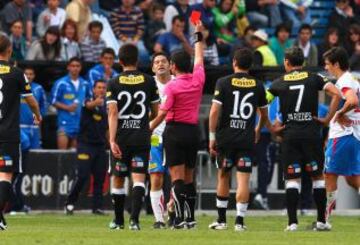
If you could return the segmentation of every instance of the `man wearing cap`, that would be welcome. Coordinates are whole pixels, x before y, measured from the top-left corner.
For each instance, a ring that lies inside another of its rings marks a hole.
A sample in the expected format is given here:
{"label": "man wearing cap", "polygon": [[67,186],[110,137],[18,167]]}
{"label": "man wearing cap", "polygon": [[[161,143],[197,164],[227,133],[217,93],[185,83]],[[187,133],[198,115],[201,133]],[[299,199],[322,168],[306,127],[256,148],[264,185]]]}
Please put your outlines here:
{"label": "man wearing cap", "polygon": [[251,38],[251,45],[254,49],[255,50],[254,55],[254,66],[277,66],[277,63],[276,58],[274,54],[268,45],[268,36],[265,31],[261,30],[256,30],[253,34]]}

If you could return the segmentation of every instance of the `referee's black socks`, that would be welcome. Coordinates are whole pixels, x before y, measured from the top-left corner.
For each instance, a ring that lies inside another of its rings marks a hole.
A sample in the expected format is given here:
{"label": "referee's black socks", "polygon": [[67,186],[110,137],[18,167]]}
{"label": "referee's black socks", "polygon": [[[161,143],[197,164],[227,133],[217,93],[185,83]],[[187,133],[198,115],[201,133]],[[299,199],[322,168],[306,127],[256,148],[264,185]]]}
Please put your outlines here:
{"label": "referee's black socks", "polygon": [[193,182],[185,185],[185,192],[186,196],[185,200],[185,204],[187,211],[187,221],[194,221],[195,219],[195,214],[196,196],[196,189]]}
{"label": "referee's black socks", "polygon": [[313,197],[317,207],[317,221],[319,222],[326,223],[325,212],[326,214],[326,205],[327,201],[325,185],[325,181],[323,180],[317,180],[313,181]]}
{"label": "referee's black socks", "polygon": [[1,180],[0,183],[0,212],[1,214],[4,210],[6,205],[10,198],[12,185],[11,184],[11,183],[7,181]]}
{"label": "referee's black socks", "polygon": [[145,193],[145,184],[141,182],[137,182],[136,184],[135,182],[132,191],[132,208],[131,215],[130,219],[137,223],[139,223],[139,216],[142,206]]}
{"label": "referee's black socks", "polygon": [[186,192],[185,187],[184,180],[175,180],[173,183],[173,185],[172,190],[175,203],[175,211],[177,220],[181,222],[184,221],[184,214],[185,198]]}
{"label": "referee's black socks", "polygon": [[123,225],[124,223],[124,210],[125,196],[125,192],[124,188],[118,188],[120,189],[114,188],[111,190],[112,196],[112,200],[114,209],[115,217],[115,223],[119,225]]}
{"label": "referee's black socks", "polygon": [[300,184],[298,182],[294,181],[288,181],[286,184],[286,201],[287,205],[288,221],[288,225],[294,224],[298,224],[297,215],[297,210],[299,195]]}

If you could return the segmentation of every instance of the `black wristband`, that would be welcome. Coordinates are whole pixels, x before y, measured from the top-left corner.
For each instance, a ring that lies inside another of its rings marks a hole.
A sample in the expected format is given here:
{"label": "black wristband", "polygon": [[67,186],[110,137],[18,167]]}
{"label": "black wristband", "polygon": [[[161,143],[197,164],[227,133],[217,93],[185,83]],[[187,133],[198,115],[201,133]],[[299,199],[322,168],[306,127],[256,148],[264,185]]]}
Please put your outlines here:
{"label": "black wristband", "polygon": [[201,32],[197,32],[195,33],[194,34],[194,38],[195,42],[194,43],[200,42],[203,41],[203,34]]}

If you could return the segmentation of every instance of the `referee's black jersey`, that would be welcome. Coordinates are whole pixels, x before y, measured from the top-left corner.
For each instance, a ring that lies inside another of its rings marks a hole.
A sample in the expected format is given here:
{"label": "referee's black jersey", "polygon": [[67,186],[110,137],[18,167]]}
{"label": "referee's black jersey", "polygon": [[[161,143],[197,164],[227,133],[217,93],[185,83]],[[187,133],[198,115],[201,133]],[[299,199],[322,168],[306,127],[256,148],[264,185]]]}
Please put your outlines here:
{"label": "referee's black jersey", "polygon": [[138,71],[126,71],[109,81],[107,88],[107,104],[112,103],[117,103],[119,113],[118,120],[117,141],[120,145],[133,146],[150,146],[149,114],[151,104],[160,102],[159,92],[153,77]]}
{"label": "referee's black jersey", "polygon": [[98,106],[93,109],[88,109],[85,105],[82,109],[80,123],[80,129],[79,133],[78,138],[79,143],[82,143],[98,145],[105,145],[107,141],[106,136],[108,125],[106,105],[101,106]]}
{"label": "referee's black jersey", "polygon": [[273,82],[269,90],[272,95],[280,97],[280,111],[282,116],[282,120],[285,125],[284,134],[285,139],[298,139],[320,138],[320,124],[312,118],[318,115],[319,93],[317,92],[323,89],[328,81],[320,75],[315,74],[302,70],[298,70],[287,73]]}
{"label": "referee's black jersey", "polygon": [[264,87],[262,83],[246,73],[238,73],[219,79],[217,82],[213,100],[214,103],[222,104],[222,108],[216,135],[217,146],[220,148],[238,148],[251,150],[255,143],[255,131],[256,111],[258,107],[263,107],[267,106],[266,96]]}
{"label": "referee's black jersey", "polygon": [[20,98],[21,94],[24,96],[28,96],[32,95],[30,84],[27,81],[23,72],[19,69],[10,65],[7,61],[0,61],[0,142],[9,142],[18,143],[20,140],[19,117],[20,117]]}

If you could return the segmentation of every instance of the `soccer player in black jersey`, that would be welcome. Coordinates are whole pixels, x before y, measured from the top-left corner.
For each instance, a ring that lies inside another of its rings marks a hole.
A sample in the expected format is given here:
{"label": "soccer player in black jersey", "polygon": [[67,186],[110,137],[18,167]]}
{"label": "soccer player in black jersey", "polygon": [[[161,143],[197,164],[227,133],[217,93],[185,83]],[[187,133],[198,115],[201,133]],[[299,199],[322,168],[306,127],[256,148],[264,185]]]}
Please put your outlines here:
{"label": "soccer player in black jersey", "polygon": [[27,81],[22,71],[12,66],[8,62],[12,53],[12,48],[10,40],[4,34],[0,34],[0,230],[5,230],[7,227],[3,214],[4,207],[9,200],[11,189],[11,182],[13,174],[17,172],[21,173],[22,171],[20,149],[20,131],[19,124],[20,96],[22,95],[35,115],[35,123],[41,123],[41,117],[38,104],[32,94],[30,85]]}
{"label": "soccer player in black jersey", "polygon": [[[284,63],[286,72],[283,76],[273,82],[267,94],[268,100],[278,96],[280,100],[280,110],[284,126],[283,135],[283,141],[281,147],[281,161],[283,166],[286,183],[286,198],[288,217],[288,225],[285,231],[293,231],[297,230],[297,208],[299,195],[301,172],[305,171],[312,177],[313,183],[313,195],[317,208],[318,215],[317,220],[314,224],[314,230],[328,230],[332,227],[325,221],[326,196],[324,176],[323,177],[324,157],[320,133],[321,124],[327,125],[335,114],[340,98],[340,94],[334,85],[321,76],[307,71],[303,69],[304,58],[302,50],[299,48],[286,49]],[[325,118],[317,118],[319,99],[318,95],[320,90],[325,90],[332,98],[328,113]]]}
{"label": "soccer player in black jersey", "polygon": [[[220,79],[217,82],[212,105],[210,112],[209,125],[209,145],[210,153],[217,156],[218,177],[216,205],[218,209],[218,220],[210,225],[209,228],[217,230],[222,230],[227,229],[226,218],[226,210],[228,205],[229,193],[229,184],[232,168],[236,166],[237,172],[237,182],[236,205],[237,214],[235,226],[235,231],[243,231],[247,229],[244,223],[244,217],[247,210],[249,198],[249,181],[253,163],[253,154],[256,136],[255,131],[260,135],[260,129],[265,123],[269,126],[267,103],[265,90],[263,84],[247,73],[252,64],[253,56],[252,52],[248,49],[240,49],[235,52],[233,62],[233,68],[235,73]],[[255,125],[256,113],[259,108],[260,114],[260,120],[258,126]]]}
{"label": "soccer player in black jersey", "polygon": [[158,90],[154,78],[137,70],[138,54],[138,49],[133,44],[125,44],[120,49],[119,54],[119,58],[123,71],[120,75],[114,78],[108,82],[107,95],[109,130],[109,138],[112,155],[111,168],[111,173],[113,176],[113,183],[112,196],[115,212],[115,220],[109,224],[111,229],[124,229],[124,219],[123,214],[125,197],[124,182],[124,178],[130,174],[133,182],[131,215],[129,229],[134,230],[140,230],[139,221],[139,215],[142,205],[145,192],[145,179],[148,168],[148,164],[150,152],[150,139],[151,133],[149,127],[149,111],[151,108],[151,117],[156,117],[160,100]]}

